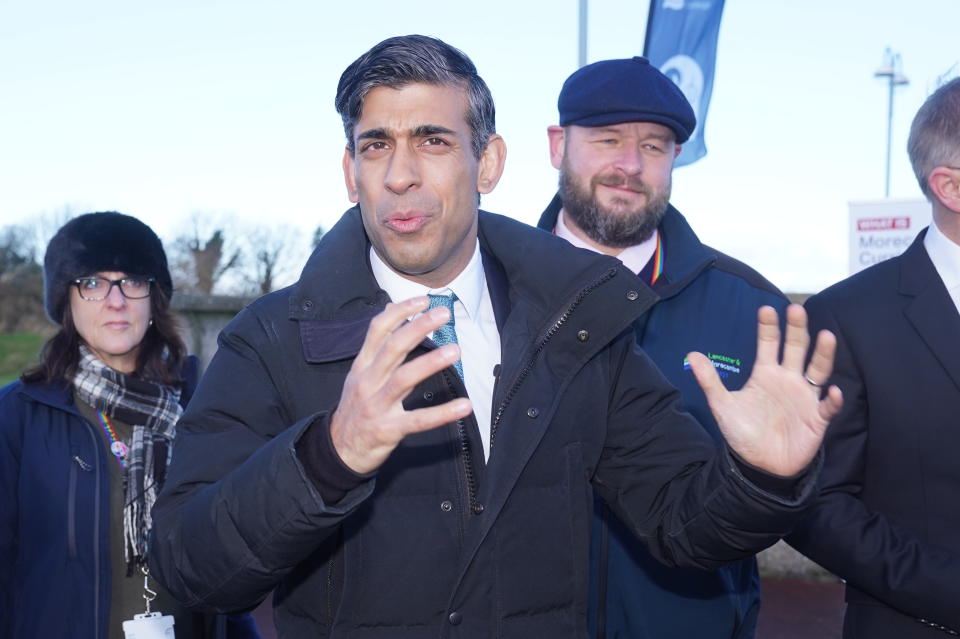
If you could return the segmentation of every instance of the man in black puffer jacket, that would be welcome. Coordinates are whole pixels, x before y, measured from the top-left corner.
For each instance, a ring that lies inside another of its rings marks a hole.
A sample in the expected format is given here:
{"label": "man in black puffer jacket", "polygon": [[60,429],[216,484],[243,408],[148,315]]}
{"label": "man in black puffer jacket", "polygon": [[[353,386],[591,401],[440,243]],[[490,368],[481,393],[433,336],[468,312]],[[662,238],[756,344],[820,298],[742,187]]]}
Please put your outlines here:
{"label": "man in black puffer jacket", "polygon": [[761,353],[747,392],[727,394],[706,357],[689,357],[731,446],[717,445],[679,406],[677,394],[636,346],[631,324],[656,297],[614,259],[589,254],[525,225],[478,210],[478,196],[497,186],[506,150],[494,127],[491,95],[466,55],[433,38],[409,36],[383,41],[354,62],[342,75],[336,102],[348,136],[343,169],[354,208],[325,236],[294,286],[262,298],[243,311],[223,332],[219,350],[180,424],[173,465],[154,513],[153,569],[166,586],[189,605],[218,611],[251,607],[273,590],[281,637],[585,637],[587,552],[593,486],[661,561],[709,568],[754,553],[790,530],[812,496],[824,426],[841,402],[835,389],[823,401],[806,379],[825,379],[832,365],[832,340],[823,338],[809,367],[803,365],[808,340],[803,309],[791,310],[783,365],[776,363],[780,332],[772,308],[761,314]]}

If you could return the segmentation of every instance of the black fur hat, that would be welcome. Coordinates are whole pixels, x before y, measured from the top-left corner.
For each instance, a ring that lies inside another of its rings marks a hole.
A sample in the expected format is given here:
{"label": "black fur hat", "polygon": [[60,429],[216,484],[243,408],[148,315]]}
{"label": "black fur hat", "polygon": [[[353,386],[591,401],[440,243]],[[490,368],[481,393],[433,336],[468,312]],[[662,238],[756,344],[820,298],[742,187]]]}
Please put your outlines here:
{"label": "black fur hat", "polygon": [[70,283],[77,278],[88,276],[101,271],[117,271],[132,275],[156,277],[156,283],[168,297],[172,295],[173,286],[163,246],[156,234],[144,223],[133,217],[115,212],[97,212],[81,215],[71,220],[58,230],[47,246],[44,260],[45,308],[48,316],[57,324],[61,324]]}

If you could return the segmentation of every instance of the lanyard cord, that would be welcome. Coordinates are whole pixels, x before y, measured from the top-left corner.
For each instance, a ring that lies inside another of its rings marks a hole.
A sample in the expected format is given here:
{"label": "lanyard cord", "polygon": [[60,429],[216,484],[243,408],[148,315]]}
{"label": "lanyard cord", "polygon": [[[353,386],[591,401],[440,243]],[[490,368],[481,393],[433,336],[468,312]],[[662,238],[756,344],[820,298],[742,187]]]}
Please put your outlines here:
{"label": "lanyard cord", "polygon": [[104,432],[110,441],[110,450],[117,460],[121,468],[126,468],[126,460],[129,450],[127,445],[118,438],[110,420],[104,412],[98,410],[97,415]]}

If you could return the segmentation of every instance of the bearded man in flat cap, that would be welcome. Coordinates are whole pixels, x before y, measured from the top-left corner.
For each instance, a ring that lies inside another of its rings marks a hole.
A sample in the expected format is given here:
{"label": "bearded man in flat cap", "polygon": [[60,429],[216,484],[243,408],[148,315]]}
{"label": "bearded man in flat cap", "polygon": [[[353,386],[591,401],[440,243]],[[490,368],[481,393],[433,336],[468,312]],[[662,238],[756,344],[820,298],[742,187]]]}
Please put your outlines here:
{"label": "bearded man in flat cap", "polygon": [[[658,302],[634,324],[637,340],[671,383],[681,391],[684,406],[718,443],[723,438],[685,356],[693,349],[708,355],[728,390],[740,389],[751,374],[756,350],[756,316],[760,306],[771,306],[782,312],[788,303],[780,291],[750,267],[700,242],[686,220],[669,202],[674,161],[697,124],[693,109],[677,86],[643,57],[595,62],[578,70],[567,79],[558,98],[560,125],[547,127],[553,166],[560,170],[559,191],[543,214],[538,225],[582,248],[616,257],[659,295]],[[759,605],[759,579],[754,557],[711,572],[666,566],[657,561],[601,499],[596,501],[591,550],[590,628],[592,637],[628,637],[636,639],[746,639],[754,636]]]}

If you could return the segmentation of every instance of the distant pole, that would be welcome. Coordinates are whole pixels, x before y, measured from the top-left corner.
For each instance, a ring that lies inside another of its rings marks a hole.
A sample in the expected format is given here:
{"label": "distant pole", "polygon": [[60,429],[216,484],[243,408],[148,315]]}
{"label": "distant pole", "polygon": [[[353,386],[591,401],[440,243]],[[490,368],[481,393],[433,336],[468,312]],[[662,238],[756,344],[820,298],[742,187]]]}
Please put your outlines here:
{"label": "distant pole", "polygon": [[880,68],[876,70],[874,76],[878,78],[886,78],[888,82],[888,115],[886,149],[885,197],[889,199],[890,187],[891,148],[892,132],[892,120],[894,88],[898,86],[908,85],[909,79],[901,73],[901,58],[899,53],[894,53],[890,47],[886,47],[884,52],[883,61]]}
{"label": "distant pole", "polygon": [[587,32],[588,10],[588,0],[579,0],[579,46],[578,67],[582,67],[586,65],[587,57]]}

